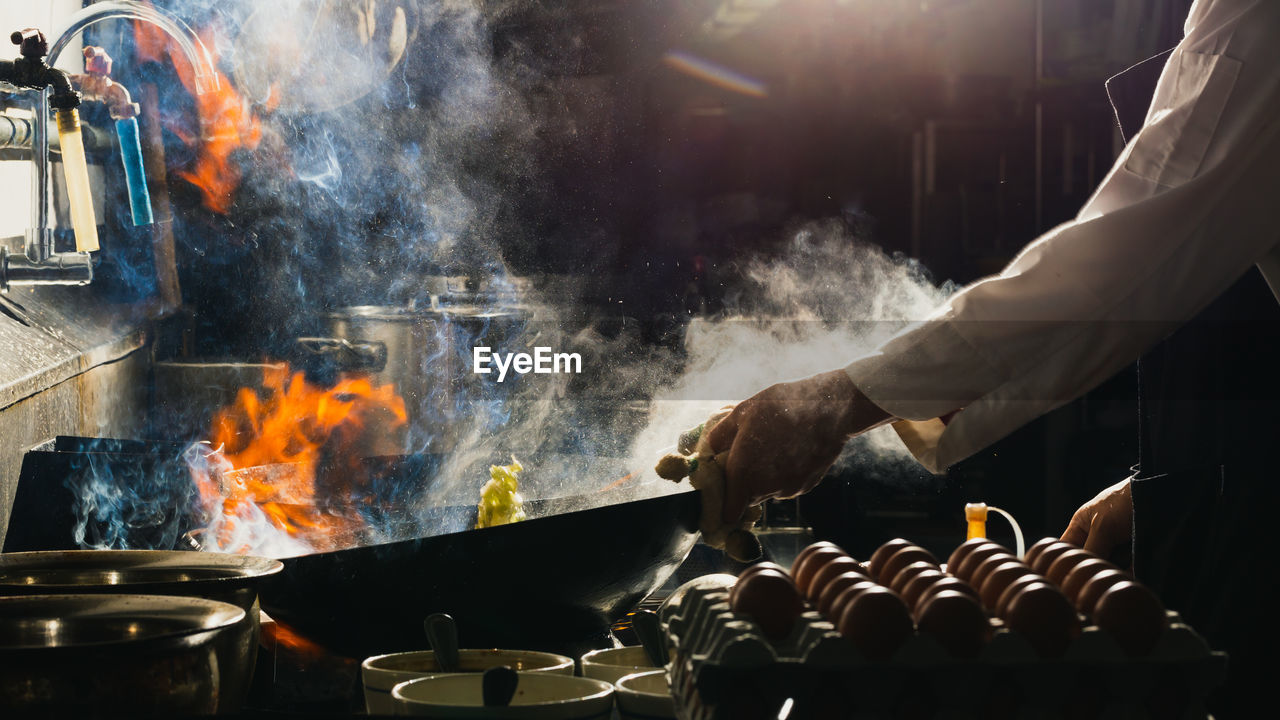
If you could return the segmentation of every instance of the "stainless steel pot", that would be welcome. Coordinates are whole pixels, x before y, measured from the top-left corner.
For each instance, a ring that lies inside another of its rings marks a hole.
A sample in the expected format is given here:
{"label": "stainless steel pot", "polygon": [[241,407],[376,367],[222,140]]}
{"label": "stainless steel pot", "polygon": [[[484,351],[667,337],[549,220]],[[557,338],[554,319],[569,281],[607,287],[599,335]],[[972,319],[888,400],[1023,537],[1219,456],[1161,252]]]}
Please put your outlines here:
{"label": "stainless steel pot", "polygon": [[34,595],[0,598],[0,716],[36,717],[165,716],[209,714],[219,710],[219,641],[237,632],[247,613],[231,604],[197,598],[148,595]]}
{"label": "stainless steel pot", "polygon": [[123,593],[198,597],[232,604],[243,610],[244,616],[231,631],[220,635],[216,645],[220,670],[220,712],[238,712],[246,698],[253,676],[259,637],[258,586],[263,579],[280,572],[283,567],[281,561],[264,558],[181,551],[123,550],[83,550],[78,551],[25,552],[0,554],[0,596],[47,594],[70,594],[93,595]]}
{"label": "stainless steel pot", "polygon": [[385,366],[373,375],[376,382],[393,384],[406,403],[409,420],[401,438],[396,439],[405,452],[446,452],[456,445],[458,424],[470,416],[470,399],[475,398],[478,380],[471,370],[473,346],[484,345],[495,349],[505,347],[519,336],[528,318],[526,310],[509,306],[489,307],[473,305],[458,305],[422,309],[388,306],[359,306],[343,308],[328,315],[329,331],[335,339],[366,346],[385,347]]}

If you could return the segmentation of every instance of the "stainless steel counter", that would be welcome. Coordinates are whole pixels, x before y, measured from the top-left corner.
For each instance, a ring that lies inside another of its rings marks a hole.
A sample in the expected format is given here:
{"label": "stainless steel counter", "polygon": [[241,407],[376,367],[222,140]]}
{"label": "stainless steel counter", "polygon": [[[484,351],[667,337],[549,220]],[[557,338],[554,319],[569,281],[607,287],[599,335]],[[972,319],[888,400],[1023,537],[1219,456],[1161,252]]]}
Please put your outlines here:
{"label": "stainless steel counter", "polygon": [[15,287],[8,296],[0,296],[0,539],[6,531],[24,451],[62,434],[117,437],[136,437],[145,428],[150,364],[148,349],[149,327],[156,311],[150,306],[105,303],[93,286],[81,287]]}

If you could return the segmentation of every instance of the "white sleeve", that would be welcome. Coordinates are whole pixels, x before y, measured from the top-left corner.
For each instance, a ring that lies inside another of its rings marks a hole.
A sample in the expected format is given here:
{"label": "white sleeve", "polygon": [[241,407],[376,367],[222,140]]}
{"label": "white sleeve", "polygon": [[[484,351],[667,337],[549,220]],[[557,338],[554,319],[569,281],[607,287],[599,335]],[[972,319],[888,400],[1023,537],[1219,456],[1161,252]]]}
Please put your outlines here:
{"label": "white sleeve", "polygon": [[[1029,421],[1089,391],[1135,359],[1221,294],[1280,240],[1280,71],[1280,3],[1255,0],[1201,0],[1191,18],[1196,22],[1166,62],[1146,122],[1077,217],[1035,240],[999,274],[966,287],[930,318],[903,331],[871,355],[855,360],[845,369],[859,389],[887,412],[911,422],[896,426],[918,460],[935,473],[980,450]],[[936,418],[956,412],[945,425]]]}

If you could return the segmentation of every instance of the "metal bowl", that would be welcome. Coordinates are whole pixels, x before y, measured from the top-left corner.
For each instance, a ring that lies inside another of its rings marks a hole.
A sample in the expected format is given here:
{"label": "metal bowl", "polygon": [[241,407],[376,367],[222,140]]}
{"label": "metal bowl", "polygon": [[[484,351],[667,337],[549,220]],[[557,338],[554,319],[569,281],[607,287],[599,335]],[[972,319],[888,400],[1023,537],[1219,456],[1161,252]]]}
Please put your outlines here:
{"label": "metal bowl", "polygon": [[61,716],[210,714],[219,708],[219,664],[217,646],[222,638],[235,634],[246,615],[244,610],[228,603],[188,597],[106,594],[102,595],[36,595],[0,598],[0,716]]}
{"label": "metal bowl", "polygon": [[284,566],[276,559],[183,551],[116,550],[85,550],[12,553],[0,554],[0,596],[60,593],[88,594],[123,593],[189,596],[230,603],[246,611],[236,630],[218,639],[218,649],[221,683],[219,708],[224,712],[238,712],[246,697],[252,681],[259,639],[258,584],[262,579],[280,572]]}

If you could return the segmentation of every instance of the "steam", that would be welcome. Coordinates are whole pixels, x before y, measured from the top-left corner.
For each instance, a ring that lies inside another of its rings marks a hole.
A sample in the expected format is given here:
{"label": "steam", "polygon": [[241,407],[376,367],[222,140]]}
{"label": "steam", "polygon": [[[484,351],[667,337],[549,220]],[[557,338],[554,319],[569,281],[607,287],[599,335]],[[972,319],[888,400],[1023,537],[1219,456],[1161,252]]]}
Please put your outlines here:
{"label": "steam", "polygon": [[[681,377],[654,396],[647,425],[632,445],[629,462],[636,466],[649,466],[673,445],[679,430],[697,426],[723,406],[738,402],[775,383],[789,381],[842,366],[874,349],[908,324],[927,316],[950,292],[950,286],[936,287],[916,262],[888,255],[876,246],[858,238],[837,221],[810,224],[794,233],[782,258],[750,262],[734,310],[721,320],[694,319],[684,339],[687,357]],[[910,457],[893,431],[885,426],[852,444],[846,458],[892,463]]]}
{"label": "steam", "polygon": [[[916,262],[888,255],[837,221],[811,223],[794,232],[782,256],[751,260],[731,282],[735,305],[721,317],[694,317],[686,328],[683,346],[674,352],[657,349],[624,332],[607,338],[591,324],[572,335],[565,333],[551,306],[543,306],[511,345],[530,348],[533,341],[583,353],[584,363],[597,371],[585,384],[566,376],[524,377],[490,408],[476,394],[466,395],[460,408],[459,441],[425,504],[474,501],[488,464],[504,461],[508,452],[522,457],[536,483],[532,497],[582,496],[584,507],[605,500],[599,492],[632,471],[636,479],[621,483],[609,501],[673,491],[678,487],[655,478],[651,470],[657,458],[671,450],[680,431],[697,425],[722,406],[738,402],[769,385],[840,367],[871,351],[907,325],[928,315],[951,291],[950,285],[935,286]],[[914,464],[891,428],[881,428],[851,443],[841,462],[865,465],[889,476]],[[557,448],[569,454],[570,460],[555,455]]]}

